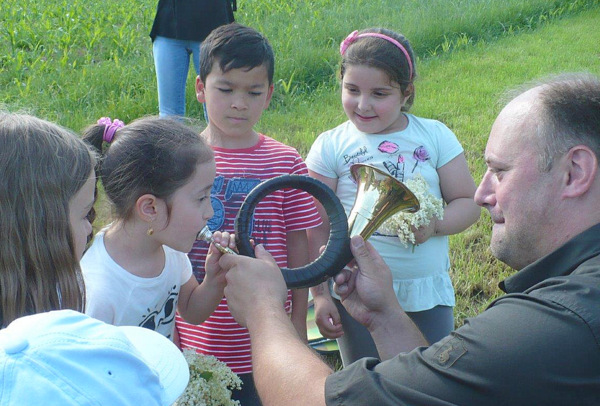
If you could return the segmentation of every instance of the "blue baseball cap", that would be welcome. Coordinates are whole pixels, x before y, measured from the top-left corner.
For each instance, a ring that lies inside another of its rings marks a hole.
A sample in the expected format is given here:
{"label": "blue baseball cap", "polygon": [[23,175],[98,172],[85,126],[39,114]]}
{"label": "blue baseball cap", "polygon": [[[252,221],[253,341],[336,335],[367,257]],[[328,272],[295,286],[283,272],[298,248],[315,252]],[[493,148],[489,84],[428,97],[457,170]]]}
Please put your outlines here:
{"label": "blue baseball cap", "polygon": [[22,317],[14,321],[0,332],[0,405],[99,405],[122,406],[172,405],[184,391],[189,381],[189,368],[181,352],[169,339],[154,331],[142,327],[124,326],[113,326],[72,310],[59,310]]}

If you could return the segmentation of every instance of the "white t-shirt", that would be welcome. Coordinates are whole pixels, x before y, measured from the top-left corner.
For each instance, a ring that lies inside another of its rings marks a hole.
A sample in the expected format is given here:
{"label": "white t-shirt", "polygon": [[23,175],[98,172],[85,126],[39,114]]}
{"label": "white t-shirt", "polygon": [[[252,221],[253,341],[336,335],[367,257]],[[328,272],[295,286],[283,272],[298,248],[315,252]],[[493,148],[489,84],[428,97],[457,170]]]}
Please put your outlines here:
{"label": "white t-shirt", "polygon": [[[462,153],[463,149],[453,132],[440,122],[435,120],[420,118],[407,113],[408,127],[402,131],[386,134],[367,134],[360,131],[349,121],[321,134],[314,142],[306,159],[307,168],[325,177],[338,179],[336,192],[348,215],[353,205],[356,195],[356,186],[350,171],[350,165],[357,163],[370,164],[402,181],[410,180],[419,172],[428,183],[432,194],[438,198],[442,198],[437,170]],[[409,312],[428,310],[438,305],[455,306],[454,292],[448,272],[450,266],[447,236],[433,237],[419,246],[406,248],[395,235],[383,235],[376,231],[369,240],[382,256],[392,271],[395,292],[402,307]]]}
{"label": "white t-shirt", "polygon": [[186,254],[164,246],[165,260],[165,267],[159,276],[151,278],[140,277],[132,274],[116,263],[110,256],[104,246],[104,229],[96,235],[92,245],[86,252],[81,260],[81,264],[86,290],[86,314],[103,321],[115,325],[139,326],[149,328],[162,334],[168,338],[172,339],[175,320],[175,314],[180,289],[192,276],[192,270],[190,262]]}

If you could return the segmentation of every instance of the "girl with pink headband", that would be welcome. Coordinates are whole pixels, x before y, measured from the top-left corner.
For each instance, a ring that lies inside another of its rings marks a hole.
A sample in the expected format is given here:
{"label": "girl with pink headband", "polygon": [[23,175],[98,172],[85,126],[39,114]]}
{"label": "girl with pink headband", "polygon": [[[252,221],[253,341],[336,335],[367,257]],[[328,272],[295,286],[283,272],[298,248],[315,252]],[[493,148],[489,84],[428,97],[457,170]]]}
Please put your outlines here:
{"label": "girl with pink headband", "polygon": [[[355,200],[356,186],[350,173],[350,166],[355,163],[370,163],[401,181],[405,181],[419,174],[427,181],[430,193],[444,201],[445,205],[442,219],[433,218],[428,226],[414,230],[416,247],[405,247],[397,236],[376,231],[369,240],[383,257],[393,273],[393,283],[399,303],[418,326],[429,342],[436,342],[454,329],[453,309],[455,297],[449,270],[448,236],[465,230],[479,218],[480,210],[473,201],[476,186],[469,171],[462,147],[454,133],[439,121],[418,117],[408,113],[414,101],[416,72],[414,53],[408,40],[402,35],[387,29],[378,28],[352,32],[340,45],[341,56],[342,106],[349,120],[322,134],[315,140],[306,159],[310,175],[324,182],[334,190],[348,213]],[[330,288],[326,283],[311,289],[315,305],[316,321],[322,336],[337,339],[344,366],[364,356],[379,357],[369,331],[348,315],[338,299],[331,296]],[[318,247],[325,244],[329,235],[329,223],[325,220],[322,225],[309,234],[314,256],[318,255]]]}

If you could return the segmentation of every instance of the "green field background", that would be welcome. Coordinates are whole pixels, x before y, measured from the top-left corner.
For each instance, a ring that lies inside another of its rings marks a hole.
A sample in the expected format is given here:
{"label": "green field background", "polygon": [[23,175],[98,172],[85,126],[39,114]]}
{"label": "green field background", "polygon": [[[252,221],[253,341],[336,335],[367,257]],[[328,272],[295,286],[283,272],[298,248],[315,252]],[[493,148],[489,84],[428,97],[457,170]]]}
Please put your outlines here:
{"label": "green field background", "polygon": [[[409,38],[417,55],[416,99],[412,113],[444,122],[455,132],[464,147],[471,171],[478,183],[484,170],[483,153],[488,132],[501,106],[498,101],[508,89],[548,75],[569,71],[584,71],[600,74],[600,0],[551,1],[547,0],[406,0],[323,0],[287,2],[264,0],[238,0],[237,20],[260,30],[270,39],[276,54],[275,93],[273,102],[258,124],[258,130],[296,147],[304,157],[317,134],[345,121],[338,89],[339,43],[350,31],[375,26],[383,26],[403,33]],[[158,114],[156,88],[149,33],[157,1],[144,0],[66,1],[3,0],[0,9],[0,106],[11,111],[26,111],[78,131],[103,116],[117,117],[127,122],[142,116]],[[457,294],[457,324],[482,310],[499,292],[497,282],[511,272],[493,259],[488,250],[490,223],[487,213],[483,213],[479,222],[463,233],[451,237],[451,273]],[[191,71],[186,101],[191,123],[200,129],[204,124],[200,108],[194,98],[192,80],[196,74]],[[109,212],[101,211],[100,223],[109,221]]]}

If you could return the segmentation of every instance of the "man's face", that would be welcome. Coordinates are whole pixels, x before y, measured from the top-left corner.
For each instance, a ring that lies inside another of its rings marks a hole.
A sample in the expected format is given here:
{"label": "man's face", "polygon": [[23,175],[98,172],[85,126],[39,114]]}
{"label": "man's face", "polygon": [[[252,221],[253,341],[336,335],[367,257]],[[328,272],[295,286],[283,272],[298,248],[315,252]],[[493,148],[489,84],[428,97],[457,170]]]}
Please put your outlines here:
{"label": "man's face", "polygon": [[535,140],[536,126],[539,119],[538,113],[534,108],[536,88],[518,97],[506,106],[493,125],[485,152],[487,170],[475,194],[475,202],[489,211],[493,224],[491,243],[491,248],[493,255],[515,269],[521,269],[555,249],[553,235],[556,235],[555,204],[558,199],[556,195],[560,181],[555,169],[543,173],[537,164],[540,150]]}

